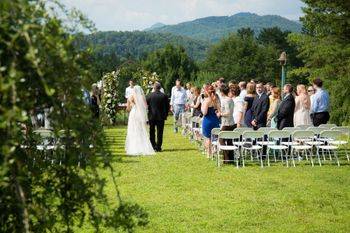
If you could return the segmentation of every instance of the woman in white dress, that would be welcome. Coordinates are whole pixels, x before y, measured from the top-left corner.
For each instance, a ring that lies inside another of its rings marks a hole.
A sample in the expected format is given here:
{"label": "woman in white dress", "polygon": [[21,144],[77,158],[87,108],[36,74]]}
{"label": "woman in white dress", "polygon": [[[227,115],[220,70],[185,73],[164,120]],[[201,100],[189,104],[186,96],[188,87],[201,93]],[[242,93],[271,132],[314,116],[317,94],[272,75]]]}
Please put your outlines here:
{"label": "woman in white dress", "polygon": [[310,111],[311,105],[310,97],[307,93],[305,85],[298,85],[297,88],[297,96],[295,99],[295,103],[294,122],[294,126],[303,125],[311,125]]}
{"label": "woman in white dress", "polygon": [[132,89],[132,93],[127,102],[127,111],[130,111],[129,115],[127,131],[126,142],[125,144],[126,154],[130,156],[152,155],[156,154],[154,150],[149,139],[147,128],[147,123],[148,119],[147,114],[147,105],[144,93],[140,86],[136,86]]}

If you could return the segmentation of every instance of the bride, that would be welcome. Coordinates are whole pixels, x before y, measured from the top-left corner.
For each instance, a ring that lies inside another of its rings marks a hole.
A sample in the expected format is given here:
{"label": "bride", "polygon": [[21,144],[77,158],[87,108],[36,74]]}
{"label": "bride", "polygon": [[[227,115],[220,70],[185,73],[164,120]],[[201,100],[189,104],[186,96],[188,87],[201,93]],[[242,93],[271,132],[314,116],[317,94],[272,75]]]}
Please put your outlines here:
{"label": "bride", "polygon": [[148,118],[147,115],[147,105],[144,93],[141,87],[137,85],[132,90],[132,94],[127,101],[127,111],[130,111],[129,115],[127,131],[126,142],[125,147],[127,155],[131,156],[150,155],[154,155],[155,153],[148,136],[147,125]]}

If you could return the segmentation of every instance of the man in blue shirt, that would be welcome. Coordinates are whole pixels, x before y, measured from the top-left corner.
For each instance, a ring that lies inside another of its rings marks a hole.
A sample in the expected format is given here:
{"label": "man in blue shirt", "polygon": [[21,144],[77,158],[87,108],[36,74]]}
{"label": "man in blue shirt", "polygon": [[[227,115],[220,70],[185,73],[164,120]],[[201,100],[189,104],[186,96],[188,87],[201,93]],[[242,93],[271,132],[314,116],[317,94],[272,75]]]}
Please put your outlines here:
{"label": "man in blue shirt", "polygon": [[316,92],[311,98],[311,104],[312,102],[311,109],[311,117],[314,126],[318,126],[322,124],[326,124],[328,121],[330,117],[329,112],[329,95],[327,91],[326,91],[322,88],[323,84],[322,80],[320,78],[316,78],[313,82],[313,86]]}

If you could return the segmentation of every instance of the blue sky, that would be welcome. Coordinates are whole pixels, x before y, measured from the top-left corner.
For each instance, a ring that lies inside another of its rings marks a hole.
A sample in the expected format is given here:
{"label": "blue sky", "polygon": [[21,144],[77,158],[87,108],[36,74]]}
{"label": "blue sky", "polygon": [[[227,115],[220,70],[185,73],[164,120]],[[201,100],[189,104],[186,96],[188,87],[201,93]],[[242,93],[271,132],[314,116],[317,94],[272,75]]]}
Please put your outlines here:
{"label": "blue sky", "polygon": [[94,21],[98,30],[105,31],[110,30],[125,31],[142,30],[149,27],[157,22],[161,22],[167,24],[174,24],[208,16],[226,16],[241,12],[249,12],[256,13],[260,15],[273,14],[282,16],[296,21],[302,14],[301,8],[304,4],[299,0],[60,0],[69,7],[75,7],[79,9],[93,21]]}

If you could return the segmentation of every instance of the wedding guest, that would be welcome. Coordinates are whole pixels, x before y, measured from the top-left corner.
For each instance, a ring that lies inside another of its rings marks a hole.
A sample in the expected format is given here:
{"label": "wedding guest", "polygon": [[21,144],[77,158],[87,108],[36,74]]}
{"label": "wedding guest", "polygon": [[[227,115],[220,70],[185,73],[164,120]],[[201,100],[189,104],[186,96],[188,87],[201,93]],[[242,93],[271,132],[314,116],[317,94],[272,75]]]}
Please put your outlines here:
{"label": "wedding guest", "polygon": [[309,86],[307,90],[308,94],[310,97],[311,100],[311,96],[315,94],[315,90],[314,90],[313,86]]}
{"label": "wedding guest", "polygon": [[177,133],[178,131],[178,127],[179,123],[178,122],[180,114],[181,114],[185,111],[185,107],[187,98],[186,91],[182,86],[181,84],[181,80],[177,79],[176,81],[176,85],[172,88],[171,93],[171,97],[170,104],[172,113],[173,111],[174,117],[174,132]]}
{"label": "wedding guest", "polygon": [[266,127],[267,121],[267,115],[269,108],[269,99],[267,95],[264,91],[264,87],[262,83],[258,83],[256,86],[256,92],[257,94],[254,99],[252,107],[252,111],[253,119],[251,123],[254,129],[256,130],[260,128],[261,127]]}
{"label": "wedding guest", "polygon": [[91,108],[93,115],[94,118],[97,119],[99,118],[99,109],[100,103],[99,90],[96,84],[94,84],[92,85],[91,100]]}
{"label": "wedding guest", "polygon": [[310,97],[307,93],[305,85],[298,85],[297,88],[297,96],[295,99],[295,103],[294,122],[294,126],[303,125],[310,125],[311,123],[310,112],[311,104]]}
{"label": "wedding guest", "polygon": [[322,124],[326,124],[328,121],[330,117],[329,112],[329,96],[328,92],[323,89],[323,82],[320,78],[316,78],[313,82],[313,88],[315,89],[315,93],[312,97],[311,115],[312,121],[314,126],[318,126]]}
{"label": "wedding guest", "polygon": [[[234,128],[234,122],[233,115],[234,103],[232,99],[233,98],[228,97],[229,92],[230,90],[228,86],[224,84],[223,84],[220,89],[221,95],[221,106],[220,111],[217,112],[218,119],[219,118],[221,118],[221,130],[224,131],[232,131]],[[231,162],[234,158],[233,152],[231,151],[225,151],[223,152],[224,158],[224,160],[231,160]],[[232,140],[230,141],[226,141],[223,140],[219,142],[223,145],[225,144],[228,145],[232,145]]]}
{"label": "wedding guest", "polygon": [[251,121],[253,120],[252,107],[255,96],[255,84],[250,82],[250,83],[247,84],[247,94],[244,99],[245,103],[245,107],[244,122],[247,127],[252,127]]}
{"label": "wedding guest", "polygon": [[271,96],[273,96],[273,101],[269,104],[271,104],[268,114],[267,126],[273,128],[277,128],[277,120],[276,118],[279,106],[281,102],[281,92],[279,88],[275,87],[271,89]]}
{"label": "wedding guest", "polygon": [[193,89],[193,93],[194,99],[193,97],[193,102],[190,106],[193,110],[192,116],[201,116],[201,93],[199,88],[198,87],[194,87]]}
{"label": "wedding guest", "polygon": [[205,146],[207,153],[208,157],[211,153],[211,130],[214,128],[219,128],[219,118],[218,118],[216,113],[216,109],[220,109],[220,104],[216,95],[215,94],[215,90],[213,86],[209,85],[205,87],[205,98],[203,104],[202,102],[201,110],[203,115],[202,128],[202,133],[205,138],[206,138],[205,142]]}
{"label": "wedding guest", "polygon": [[284,87],[283,91],[284,95],[283,99],[278,109],[278,112],[276,117],[277,119],[277,127],[280,131],[281,130],[286,127],[294,127],[293,120],[294,119],[295,101],[293,94],[293,89],[292,85],[288,84],[287,83]]}
{"label": "wedding guest", "polygon": [[134,82],[131,78],[129,81],[129,87],[126,88],[125,93],[125,98],[126,100],[129,99],[129,98],[132,94],[132,90],[134,87]]}
{"label": "wedding guest", "polygon": [[154,85],[153,83],[152,93],[156,91],[155,86],[155,84],[159,84],[161,86],[160,91],[160,92],[164,94],[165,93],[163,88],[160,82],[159,81],[155,81]]}
{"label": "wedding guest", "polygon": [[191,103],[190,102],[192,98],[192,94],[191,90],[192,88],[192,84],[190,83],[186,83],[186,89],[187,103]]}
{"label": "wedding guest", "polygon": [[238,82],[240,83],[238,84],[240,89],[240,97],[244,100],[247,94],[247,89],[246,91],[247,85],[248,84],[244,81],[240,81],[242,82]]}
{"label": "wedding guest", "polygon": [[266,93],[269,97],[272,93],[272,89],[274,86],[271,82],[267,82],[269,83],[266,83],[265,87],[266,91]]}
{"label": "wedding guest", "polygon": [[234,104],[233,119],[234,117],[234,128],[239,128],[244,126],[244,111],[245,113],[244,104],[244,100],[241,98],[240,93],[240,89],[238,85],[236,84],[234,84],[230,86],[230,96],[233,100]]}

